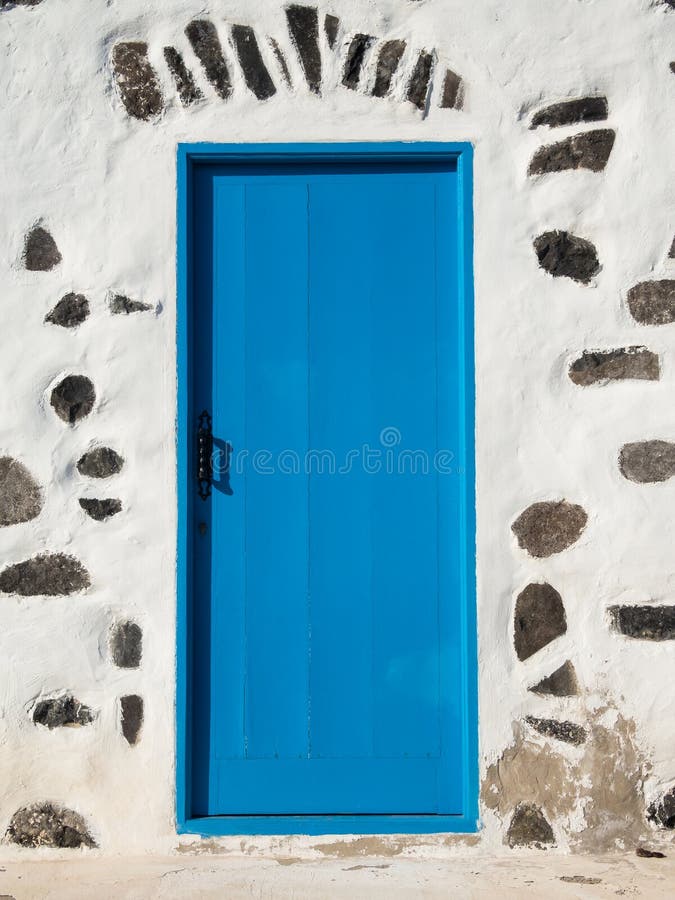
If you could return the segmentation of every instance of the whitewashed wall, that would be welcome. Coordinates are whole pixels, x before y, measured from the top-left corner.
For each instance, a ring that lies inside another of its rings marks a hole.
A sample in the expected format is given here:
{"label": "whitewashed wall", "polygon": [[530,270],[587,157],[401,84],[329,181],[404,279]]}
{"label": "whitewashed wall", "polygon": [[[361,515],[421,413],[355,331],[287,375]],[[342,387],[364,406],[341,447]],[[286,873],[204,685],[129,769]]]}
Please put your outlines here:
{"label": "whitewashed wall", "polygon": [[[0,563],[3,568],[46,552],[74,555],[89,571],[91,587],[66,596],[0,595],[0,829],[4,833],[19,808],[48,801],[80,813],[101,853],[168,850],[178,845],[174,824],[175,531],[175,159],[177,142],[401,140],[471,141],[475,147],[476,428],[478,516],[477,555],[483,848],[501,849],[516,804],[533,802],[551,824],[558,848],[597,849],[659,836],[643,811],[675,781],[674,643],[626,638],[610,628],[607,608],[618,603],[674,604],[672,524],[675,480],[639,484],[622,477],[617,461],[622,444],[652,439],[675,440],[675,325],[641,326],[631,316],[625,303],[627,289],[644,280],[675,278],[668,252],[675,230],[675,73],[675,9],[652,0],[513,0],[420,0],[320,0],[319,11],[339,16],[342,27],[335,52],[322,40],[322,97],[308,91],[279,0],[44,0],[36,6],[3,4],[0,13],[0,161],[2,166],[0,416],[0,455],[20,460],[42,487],[43,509],[29,521],[0,528]],[[531,502],[565,499],[586,509],[589,522],[574,545],[545,559],[519,548],[510,525]],[[515,596],[530,582],[549,582],[562,595],[568,632],[522,663],[513,650]],[[112,48],[119,41],[146,41],[166,108],[149,122],[127,116],[111,68]],[[566,367],[586,349],[614,349],[642,344],[660,355],[660,381],[624,380],[586,387],[571,383]],[[617,137],[605,170],[527,176],[529,159],[539,146],[597,127],[614,129]],[[231,23],[253,24],[260,39],[272,34],[285,53],[295,88],[287,89],[267,49],[264,54],[278,89],[274,97],[261,103],[248,91],[226,36]],[[409,46],[390,99],[370,98],[377,48],[370,53],[358,92],[340,85],[344,55],[353,32],[405,39]],[[602,269],[587,286],[539,268],[532,240],[553,228],[567,230],[594,243]],[[193,18],[210,18],[220,33],[235,84],[231,100],[217,98],[183,32]],[[558,100],[604,94],[609,102],[608,122],[529,130],[532,112]],[[96,387],[95,409],[72,428],[60,421],[49,404],[52,388],[68,374],[84,374]],[[47,729],[31,720],[35,700],[70,693],[97,713],[88,726]],[[110,657],[109,628],[124,619],[140,624],[144,636],[140,668],[118,668]],[[426,115],[403,98],[417,50],[434,50],[438,64]],[[38,221],[52,234],[63,260],[50,271],[27,271],[23,256],[25,235]],[[75,463],[92,445],[112,446],[126,459],[122,472],[100,483],[79,474]],[[182,107],[161,51],[167,44],[179,49],[204,95],[203,103]],[[571,698],[542,697],[526,690],[567,660],[576,668],[581,693]],[[75,330],[43,322],[58,300],[70,291],[86,295],[92,314]],[[363,843],[372,852],[446,853],[463,844],[440,837]],[[523,721],[526,715],[578,723],[589,733],[581,747],[541,735]],[[145,720],[135,746],[120,734],[118,701],[123,694],[143,697]],[[245,846],[317,854],[334,852],[324,839],[254,839]],[[464,109],[439,109],[441,75],[447,65],[463,77]],[[93,521],[77,503],[80,497],[119,497],[124,509],[105,522]],[[108,304],[110,291],[151,305],[147,311],[113,315]],[[73,851],[23,850],[6,841],[4,855]]]}

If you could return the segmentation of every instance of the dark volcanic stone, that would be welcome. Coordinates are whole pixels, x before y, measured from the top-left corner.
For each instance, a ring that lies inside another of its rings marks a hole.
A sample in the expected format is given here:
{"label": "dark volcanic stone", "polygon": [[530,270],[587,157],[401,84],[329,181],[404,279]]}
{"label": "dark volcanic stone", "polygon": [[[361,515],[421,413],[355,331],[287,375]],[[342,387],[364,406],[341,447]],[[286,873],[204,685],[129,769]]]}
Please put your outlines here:
{"label": "dark volcanic stone", "polygon": [[399,65],[406,46],[405,42],[401,40],[390,40],[383,44],[378,55],[375,84],[372,93],[376,97],[385,97],[390,89],[393,76]]}
{"label": "dark volcanic stone", "polygon": [[562,697],[573,696],[578,694],[578,683],[575,670],[571,662],[567,661],[550,675],[544,678],[535,685],[529,688],[530,691],[541,695],[546,695]]}
{"label": "dark volcanic stone", "polygon": [[134,300],[120,294],[115,294],[110,299],[109,305],[110,309],[113,314],[128,314],[145,311],[152,309],[151,305],[140,301]]}
{"label": "dark volcanic stone", "polygon": [[674,236],[669,252],[669,258],[675,258],[675,238]]}
{"label": "dark volcanic stone", "polygon": [[675,829],[675,787],[673,787],[658,800],[653,802],[648,808],[647,813],[647,818],[661,827],[669,829]]}
{"label": "dark volcanic stone", "polygon": [[348,88],[354,90],[358,87],[362,66],[366,52],[375,40],[372,36],[360,33],[354,36],[348,49],[343,73],[342,84]]}
{"label": "dark volcanic stone", "polygon": [[118,473],[122,468],[124,464],[124,458],[111,448],[107,447],[98,447],[84,454],[77,462],[77,468],[80,473],[85,476],[95,478],[106,478]]}
{"label": "dark volcanic stone", "polygon": [[90,311],[89,303],[84,295],[71,292],[65,295],[52,309],[45,318],[45,322],[61,326],[67,328],[73,328],[84,322],[89,315]]}
{"label": "dark volcanic stone", "polygon": [[62,257],[51,234],[43,226],[35,225],[27,234],[25,238],[23,257],[25,268],[31,271],[49,271],[61,262]]}
{"label": "dark volcanic stone", "polygon": [[511,848],[520,847],[535,847],[541,849],[546,845],[552,845],[555,841],[552,829],[540,808],[532,804],[519,804],[515,810],[506,835],[506,841]]}
{"label": "dark volcanic stone", "polygon": [[90,414],[93,408],[96,397],[93,384],[86,376],[78,375],[71,375],[63,379],[52,391],[50,403],[57,415],[66,423],[73,424]]}
{"label": "dark volcanic stone", "polygon": [[186,34],[195,53],[201,62],[207,77],[221,99],[228,99],[232,92],[232,88],[229,71],[222,52],[222,48],[216,28],[211,21],[198,19],[189,23],[185,30]]}
{"label": "dark volcanic stone", "polygon": [[447,68],[443,83],[440,108],[450,108],[461,109],[463,105],[463,83],[461,77],[451,70]]}
{"label": "dark volcanic stone", "polygon": [[525,720],[529,726],[542,735],[560,740],[567,743],[579,745],[585,742],[587,738],[587,732],[582,726],[568,721],[561,721],[550,719],[544,719],[531,716],[527,716]]}
{"label": "dark volcanic stone", "polygon": [[640,605],[638,606],[614,606],[609,608],[610,619],[614,628],[622,634],[635,639],[655,641],[675,640],[675,606],[660,606]]}
{"label": "dark volcanic stone", "polygon": [[121,726],[123,735],[129,744],[133,746],[137,743],[143,722],[144,712],[143,698],[137,695],[128,695],[121,697],[120,701],[121,713]]}
{"label": "dark volcanic stone", "polygon": [[520,547],[526,550],[533,556],[538,558],[547,557],[564,550],[576,542],[587,524],[587,514],[581,506],[563,501],[545,501],[532,504],[518,517],[511,527]]}
{"label": "dark volcanic stone", "polygon": [[192,72],[188,69],[180,52],[173,47],[169,46],[163,48],[163,54],[170,71],[173,77],[181,102],[184,106],[188,106],[203,98],[203,93],[195,82]]}
{"label": "dark volcanic stone", "polygon": [[420,110],[424,110],[426,106],[429,86],[433,64],[433,55],[424,51],[419,54],[419,55],[409,82],[407,92],[407,99]]}
{"label": "dark volcanic stone", "polygon": [[292,82],[288,66],[287,61],[278,43],[274,38],[270,37],[268,40],[281,70],[284,80],[289,87],[292,87]]}
{"label": "dark volcanic stone", "polygon": [[247,86],[259,100],[267,99],[276,93],[276,89],[262,58],[254,31],[250,26],[232,25],[232,38]]}
{"label": "dark volcanic stone", "polygon": [[562,141],[542,147],[536,151],[529,165],[528,174],[533,175],[583,168],[598,172],[604,169],[609,158],[615,139],[615,132],[610,129],[600,129],[574,135]]}
{"label": "dark volcanic stone", "polygon": [[675,444],[660,440],[645,441],[625,444],[620,451],[619,460],[619,468],[624,477],[636,483],[654,483],[666,481],[675,475]]}
{"label": "dark volcanic stone", "polygon": [[89,574],[81,563],[74,557],[66,554],[42,554],[22,562],[9,566],[0,572],[0,591],[23,596],[53,596],[66,595],[86,589],[90,584]]}
{"label": "dark volcanic stone", "polygon": [[544,124],[553,127],[569,125],[577,123],[606,120],[608,115],[608,104],[605,96],[587,97],[570,100],[551,105],[539,111],[533,116],[530,128],[533,129]]}
{"label": "dark volcanic stone", "polygon": [[6,834],[6,839],[13,843],[32,848],[42,847],[63,848],[96,847],[97,845],[90,833],[84,820],[78,813],[51,803],[41,803],[19,809],[13,816]]}
{"label": "dark volcanic stone", "polygon": [[142,656],[142,631],[139,625],[131,621],[123,621],[115,624],[111,630],[110,643],[112,658],[115,665],[121,668],[139,668]]}
{"label": "dark volcanic stone", "polygon": [[569,377],[575,384],[583,386],[595,384],[605,384],[609,381],[618,380],[659,380],[660,374],[659,355],[642,346],[632,346],[615,350],[601,351],[584,351],[581,357],[572,363],[569,370]]}
{"label": "dark volcanic stone", "polygon": [[653,858],[662,859],[667,857],[663,852],[650,850],[641,846],[637,847],[635,852],[637,857],[644,858]]}
{"label": "dark volcanic stone", "polygon": [[514,618],[514,646],[518,657],[522,662],[567,631],[566,615],[561,595],[548,583],[531,583],[517,596]]}
{"label": "dark volcanic stone", "polygon": [[86,726],[94,720],[94,715],[91,709],[72,696],[68,695],[39,701],[35,706],[32,717],[35,724],[43,725],[50,729],[67,726],[71,727]]}
{"label": "dark volcanic stone", "polygon": [[148,120],[158,115],[163,110],[163,100],[157,76],[147,57],[148,45],[144,42],[120,42],[113,47],[112,60],[115,77],[122,101],[128,114],[140,120]]}
{"label": "dark volcanic stone", "polygon": [[669,63],[671,71],[675,74],[675,61]]}
{"label": "dark volcanic stone", "polygon": [[557,231],[544,232],[534,240],[534,247],[540,266],[554,277],[567,277],[583,284],[588,284],[593,276],[599,272],[600,266],[595,246],[589,241],[565,231]]}
{"label": "dark volcanic stone", "polygon": [[20,461],[8,456],[0,457],[0,526],[8,526],[29,521],[38,516],[42,508],[42,499],[40,487],[26,467]]}
{"label": "dark volcanic stone", "polygon": [[629,310],[634,319],[640,324],[649,325],[660,325],[675,322],[675,280],[664,279],[639,283],[630,289],[627,296]]}
{"label": "dark volcanic stone", "polygon": [[318,38],[319,34],[318,13],[315,7],[292,5],[286,8],[286,15],[290,34],[298,53],[301,65],[311,91],[320,95],[321,85],[321,58]]}
{"label": "dark volcanic stone", "polygon": [[104,499],[79,498],[79,503],[83,510],[93,519],[97,521],[104,521],[120,512],[122,508],[121,500],[108,498]]}
{"label": "dark volcanic stone", "polygon": [[324,21],[324,28],[328,44],[330,49],[334,49],[337,37],[340,22],[339,18],[330,14],[326,14]]}
{"label": "dark volcanic stone", "polygon": [[44,0],[0,0],[0,7],[8,7],[10,8],[16,6],[35,6],[40,4]]}

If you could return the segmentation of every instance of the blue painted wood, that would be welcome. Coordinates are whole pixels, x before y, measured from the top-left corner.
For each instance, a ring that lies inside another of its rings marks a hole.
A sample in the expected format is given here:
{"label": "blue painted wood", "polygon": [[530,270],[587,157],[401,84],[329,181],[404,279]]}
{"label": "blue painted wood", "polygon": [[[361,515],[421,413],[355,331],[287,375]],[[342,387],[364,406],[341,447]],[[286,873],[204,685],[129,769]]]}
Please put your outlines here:
{"label": "blue painted wood", "polygon": [[[417,145],[319,147],[297,150],[303,167],[288,167],[291,148],[185,148],[182,164],[191,171],[196,201],[180,223],[186,266],[196,281],[179,284],[186,316],[193,320],[194,376],[187,394],[193,408],[212,403],[216,437],[244,450],[268,452],[277,471],[235,472],[219,480],[208,509],[208,539],[184,521],[193,541],[194,593],[185,577],[185,608],[193,611],[194,670],[179,668],[179,703],[190,704],[178,736],[190,744],[182,768],[193,795],[179,782],[179,828],[206,832],[473,830],[476,809],[475,648],[473,598],[472,459],[470,253],[470,153]],[[425,451],[430,469],[437,448],[449,448],[471,478],[420,471]],[[329,475],[329,449],[339,466],[365,444],[380,451],[380,472],[368,471],[362,455],[347,473]],[[303,470],[298,475],[278,472],[279,452],[295,452]],[[189,162],[230,156],[227,167]],[[187,245],[192,218],[194,253]],[[205,560],[208,577],[197,571]]]}

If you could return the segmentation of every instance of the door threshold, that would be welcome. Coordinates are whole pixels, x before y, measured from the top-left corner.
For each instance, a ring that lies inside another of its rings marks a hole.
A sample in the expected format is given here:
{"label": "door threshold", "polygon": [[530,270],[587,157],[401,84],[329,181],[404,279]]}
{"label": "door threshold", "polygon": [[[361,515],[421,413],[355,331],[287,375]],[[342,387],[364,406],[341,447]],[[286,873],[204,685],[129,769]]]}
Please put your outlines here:
{"label": "door threshold", "polygon": [[336,815],[316,816],[274,815],[264,816],[255,815],[251,816],[221,816],[195,817],[178,824],[178,834],[193,834],[205,837],[240,835],[318,835],[367,834],[374,835],[397,834],[437,834],[441,833],[474,834],[479,830],[479,823],[471,817],[462,815]]}

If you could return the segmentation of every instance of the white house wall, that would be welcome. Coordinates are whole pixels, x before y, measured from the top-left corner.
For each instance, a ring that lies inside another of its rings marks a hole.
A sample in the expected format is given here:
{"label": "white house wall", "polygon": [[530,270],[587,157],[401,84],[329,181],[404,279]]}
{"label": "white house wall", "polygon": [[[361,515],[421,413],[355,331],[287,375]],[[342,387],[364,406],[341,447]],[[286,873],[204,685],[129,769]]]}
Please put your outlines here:
{"label": "white house wall", "polygon": [[[34,4],[0,2],[0,161],[2,166],[0,416],[0,660],[0,823],[5,855],[73,852],[71,846],[97,846],[101,853],[165,851],[194,841],[176,836],[174,813],[176,610],[176,146],[179,142],[470,141],[475,147],[475,257],[478,636],[482,829],[478,838],[360,838],[364,852],[448,853],[471,844],[503,851],[520,843],[588,851],[633,846],[675,824],[675,780],[673,511],[675,507],[675,258],[668,256],[675,232],[675,3],[646,0],[473,0],[335,0],[318,4],[321,93],[310,90],[280,0],[43,0]],[[233,83],[230,98],[219,98],[184,30],[195,18],[215,24]],[[234,24],[253,26],[275,93],[260,101],[247,86],[230,38]],[[531,128],[534,113],[563,100],[607,97],[607,119]],[[264,852],[278,846],[302,854],[340,853],[342,838],[223,839],[222,847]],[[544,584],[561,597],[567,630],[521,661],[514,648],[514,628],[533,641],[557,602],[550,589],[526,586]],[[382,41],[406,41],[388,97],[372,97]],[[574,162],[593,167],[527,174],[539,148],[597,130],[604,134],[587,157],[579,140],[543,158],[543,168]],[[578,693],[562,697],[527,690],[569,661],[577,677]],[[346,55],[355,32],[373,36],[354,90],[342,85]],[[75,463],[97,446],[117,452],[90,464],[122,468],[103,479],[80,473]],[[182,103],[163,48],[177,49],[194,80]],[[410,79],[421,52],[431,54],[432,78],[410,88]],[[323,27],[326,13],[340,18],[333,50]],[[54,323],[44,319],[69,292],[87,300],[70,299]],[[289,88],[269,36],[275,39],[293,86]],[[655,606],[647,615],[610,607]],[[79,500],[119,500],[120,505],[80,504]]]}

